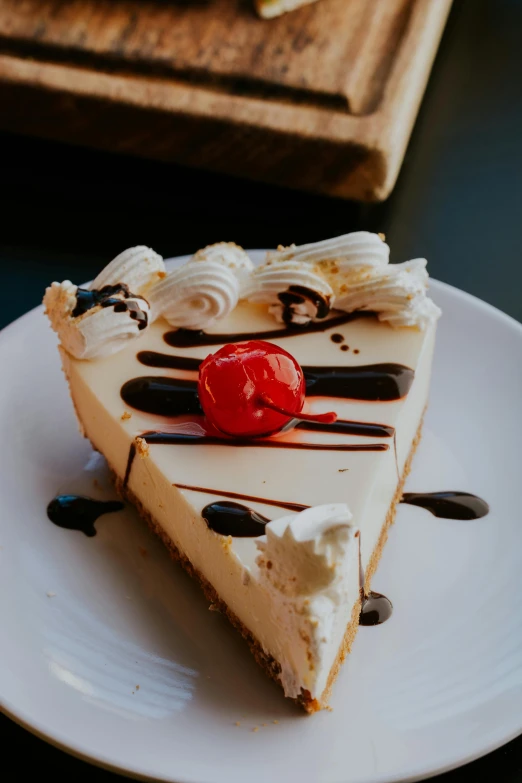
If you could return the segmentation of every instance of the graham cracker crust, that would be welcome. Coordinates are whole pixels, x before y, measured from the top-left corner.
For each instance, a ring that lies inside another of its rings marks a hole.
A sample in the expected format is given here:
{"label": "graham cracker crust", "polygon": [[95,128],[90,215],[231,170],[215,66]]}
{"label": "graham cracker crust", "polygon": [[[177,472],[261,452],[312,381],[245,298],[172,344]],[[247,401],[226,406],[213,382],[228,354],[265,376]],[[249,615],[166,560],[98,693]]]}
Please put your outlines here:
{"label": "graham cracker crust", "polygon": [[[273,679],[281,685],[279,677],[281,668],[278,662],[264,650],[254,635],[229,608],[206,578],[195,568],[190,561],[175,545],[152,515],[146,510],[141,502],[109,465],[113,482],[119,495],[133,504],[150,529],[163,541],[172,559],[180,563],[190,576],[198,581],[208,601],[226,617],[245,639],[258,665]],[[330,696],[333,684],[338,675],[341,666],[350,651],[358,629],[361,604],[360,599],[355,605],[342,643],[337,657],[332,667],[325,690],[319,699],[312,698],[310,692],[303,690],[294,701],[307,712],[311,714],[326,707]],[[411,469],[412,460],[421,439],[423,422],[422,418],[405,465],[403,473],[390,507],[378,541],[365,572],[365,588],[369,591],[372,578],[377,568],[391,526],[395,520],[397,507],[403,493],[404,483]]]}

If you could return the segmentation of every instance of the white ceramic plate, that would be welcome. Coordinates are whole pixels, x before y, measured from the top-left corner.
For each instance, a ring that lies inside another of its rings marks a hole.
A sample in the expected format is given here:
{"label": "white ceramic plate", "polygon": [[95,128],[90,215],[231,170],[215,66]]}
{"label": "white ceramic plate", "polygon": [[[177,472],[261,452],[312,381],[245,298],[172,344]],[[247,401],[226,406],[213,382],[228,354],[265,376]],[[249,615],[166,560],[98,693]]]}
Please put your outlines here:
{"label": "white ceramic plate", "polygon": [[190,579],[174,564],[131,509],[99,519],[96,538],[54,527],[46,518],[46,504],[59,490],[113,498],[104,467],[78,433],[52,334],[38,308],[0,334],[0,433],[0,596],[2,640],[0,647],[0,696],[8,714],[52,742],[88,759],[132,774],[185,783],[264,783],[268,780],[313,783],[371,783],[416,780],[456,766],[492,750],[522,731],[522,493],[520,445],[522,441],[522,327],[495,309],[449,286],[433,283],[433,296],[443,309],[435,361],[431,400],[424,436],[407,487],[410,491],[465,490],[480,495],[491,504],[490,516],[471,523],[437,519],[420,508],[401,506],[373,586],[394,600],[393,618],[381,627],[361,628],[351,654],[335,686],[331,711],[308,717],[297,712],[257,667],[242,640],[208,605]]}

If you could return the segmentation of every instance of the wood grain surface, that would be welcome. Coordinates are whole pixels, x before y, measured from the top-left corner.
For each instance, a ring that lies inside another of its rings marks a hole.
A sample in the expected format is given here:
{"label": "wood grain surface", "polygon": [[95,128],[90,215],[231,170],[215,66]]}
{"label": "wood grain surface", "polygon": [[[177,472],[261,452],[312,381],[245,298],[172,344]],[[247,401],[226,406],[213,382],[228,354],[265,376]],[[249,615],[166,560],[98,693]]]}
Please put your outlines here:
{"label": "wood grain surface", "polygon": [[258,20],[248,0],[20,0],[0,0],[0,97],[4,107],[0,127],[116,150],[123,150],[341,196],[370,200],[385,198],[395,181],[451,1],[443,0],[323,0],[273,21]]}

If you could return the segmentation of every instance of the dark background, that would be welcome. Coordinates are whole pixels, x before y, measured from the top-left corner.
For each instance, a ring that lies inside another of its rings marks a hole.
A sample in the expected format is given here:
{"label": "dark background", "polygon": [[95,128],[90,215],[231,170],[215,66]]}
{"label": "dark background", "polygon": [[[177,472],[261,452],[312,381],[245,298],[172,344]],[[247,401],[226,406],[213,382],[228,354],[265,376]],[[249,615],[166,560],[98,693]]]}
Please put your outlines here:
{"label": "dark background", "polygon": [[[45,286],[55,279],[88,280],[120,250],[139,243],[151,246],[166,257],[192,252],[209,243],[231,239],[248,248],[312,241],[358,229],[385,231],[395,262],[422,255],[428,258],[432,276],[473,293],[522,321],[522,0],[456,0],[397,186],[389,201],[381,205],[361,205],[287,191],[153,162],[114,156],[32,139],[0,134],[0,270],[4,293],[0,315],[0,328],[40,302]],[[51,775],[56,782],[86,777],[104,783],[122,778],[67,756],[1,716],[2,768],[23,779]],[[491,780],[501,783],[522,783],[522,741],[521,737],[483,759],[443,776],[444,783]]]}

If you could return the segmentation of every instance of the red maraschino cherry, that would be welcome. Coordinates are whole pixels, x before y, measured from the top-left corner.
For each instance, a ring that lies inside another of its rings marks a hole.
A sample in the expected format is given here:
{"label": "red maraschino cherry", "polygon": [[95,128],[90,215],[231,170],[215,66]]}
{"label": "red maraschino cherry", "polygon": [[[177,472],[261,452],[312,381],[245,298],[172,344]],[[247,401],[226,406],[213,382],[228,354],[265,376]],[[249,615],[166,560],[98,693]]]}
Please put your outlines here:
{"label": "red maraschino cherry", "polygon": [[293,356],[284,350],[270,343],[255,340],[236,344],[229,344],[207,357],[200,366],[198,392],[201,405],[209,422],[222,433],[232,436],[246,438],[269,435],[282,429],[293,419],[332,423],[337,417],[335,413],[308,415],[301,413],[305,399],[305,382],[302,369]]}

